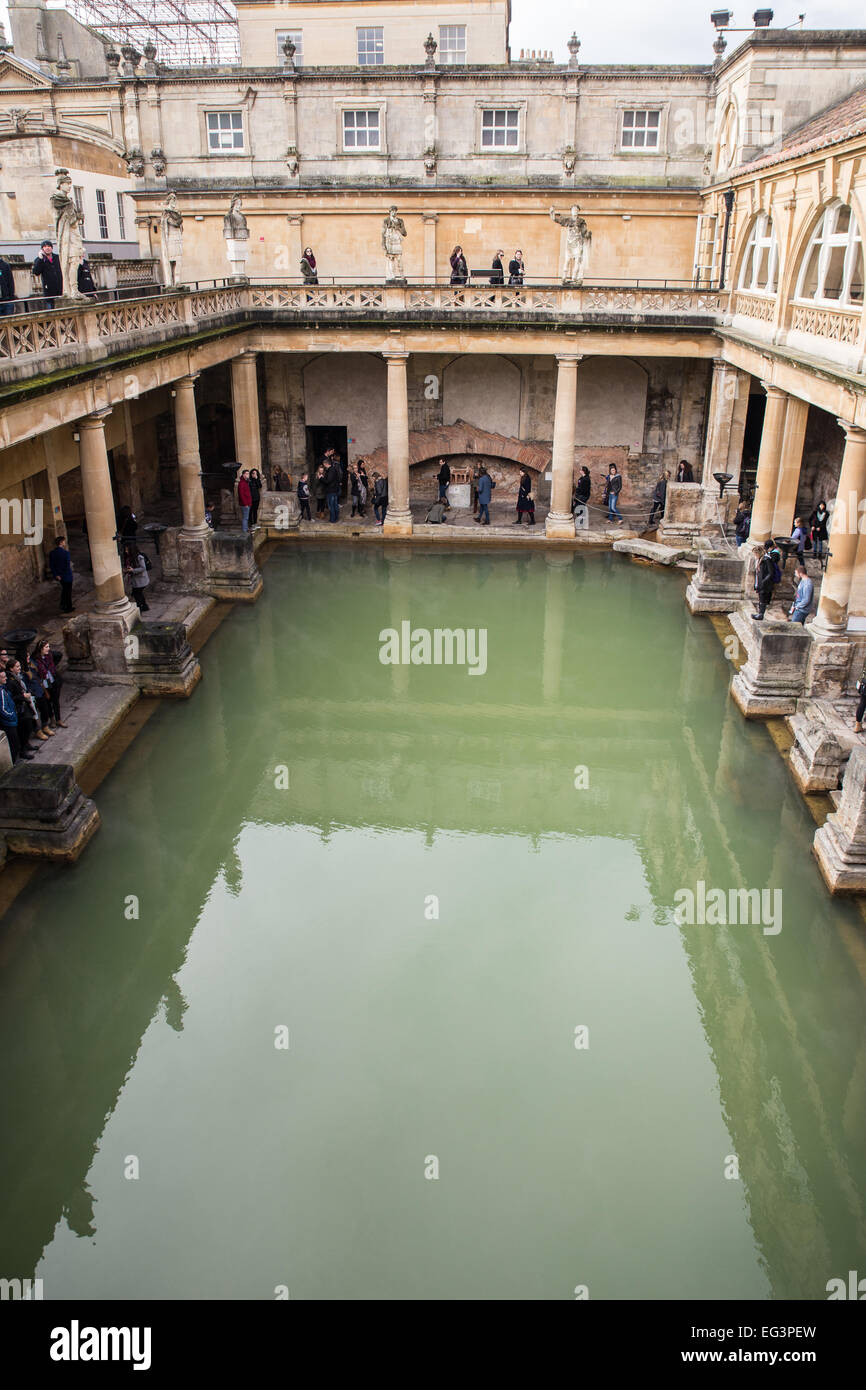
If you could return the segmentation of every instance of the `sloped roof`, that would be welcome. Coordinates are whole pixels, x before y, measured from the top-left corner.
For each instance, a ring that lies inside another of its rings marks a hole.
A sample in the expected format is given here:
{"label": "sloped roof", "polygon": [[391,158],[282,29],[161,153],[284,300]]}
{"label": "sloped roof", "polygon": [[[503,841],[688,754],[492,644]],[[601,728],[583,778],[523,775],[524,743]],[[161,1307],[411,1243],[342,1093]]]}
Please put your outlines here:
{"label": "sloped roof", "polygon": [[866,133],[866,84],[787,134],[762,156],[739,167],[737,172],[757,170],[810,153]]}

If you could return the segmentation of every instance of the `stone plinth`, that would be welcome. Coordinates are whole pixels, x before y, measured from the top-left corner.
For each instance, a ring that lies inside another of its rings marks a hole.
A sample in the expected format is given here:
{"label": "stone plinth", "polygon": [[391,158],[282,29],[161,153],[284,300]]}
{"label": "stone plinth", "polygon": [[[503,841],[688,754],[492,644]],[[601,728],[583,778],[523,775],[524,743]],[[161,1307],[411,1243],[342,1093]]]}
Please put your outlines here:
{"label": "stone plinth", "polygon": [[804,693],[812,638],[799,625],[765,621],[753,623],[754,638],[749,647],[749,658],[732,680],[731,693],[736,704],[747,718],[762,718],[792,714],[796,711],[796,701]]}
{"label": "stone plinth", "polygon": [[727,551],[702,551],[699,555],[697,571],[686,589],[686,601],[691,613],[731,612],[741,603],[745,595],[745,560]]}
{"label": "stone plinth", "polygon": [[736,514],[739,499],[737,494],[727,492],[720,498],[717,487],[702,488],[702,497],[700,509],[700,535],[719,538],[722,533],[727,534]]}
{"label": "stone plinth", "polygon": [[278,534],[289,531],[298,531],[300,522],[300,509],[296,493],[279,491],[262,491],[258,517],[259,524]]}
{"label": "stone plinth", "polygon": [[142,622],[136,629],[137,656],[129,662],[129,670],[142,693],[149,695],[187,697],[201,679],[201,667],[190,646],[184,624],[179,622]]}
{"label": "stone plinth", "polygon": [[[829,641],[813,640],[807,683],[807,690],[811,697],[837,699],[843,695],[850,676],[852,664],[853,646],[843,637]],[[815,633],[810,624],[809,630]]]}
{"label": "stone plinth", "polygon": [[666,566],[672,566],[690,552],[682,548],[674,548],[657,543],[638,539],[631,539],[623,538],[613,542],[612,549],[617,552],[639,557]]}
{"label": "stone plinth", "polygon": [[102,679],[123,681],[128,678],[128,638],[138,622],[138,608],[130,602],[118,613],[105,613],[91,612],[79,615],[64,624],[63,631],[68,670],[83,672]]}
{"label": "stone plinth", "polygon": [[74,777],[73,767],[63,764],[35,764],[20,762],[0,780],[0,833],[10,851],[24,856],[74,862],[99,826],[100,818],[95,804],[84,796]]}
{"label": "stone plinth", "polygon": [[795,715],[788,721],[796,740],[790,754],[790,768],[796,782],[801,791],[805,794],[836,789],[839,784],[848,754],[836,736],[825,724],[802,715]]}
{"label": "stone plinth", "polygon": [[699,483],[669,483],[667,488],[665,512],[657,531],[657,537],[660,542],[672,545],[685,545],[690,548],[701,528],[702,520],[702,489]]}
{"label": "stone plinth", "polygon": [[813,850],[826,883],[832,893],[866,892],[866,748],[859,746],[852,751],[842,784],[842,792],[837,811],[817,831],[814,839]]}
{"label": "stone plinth", "polygon": [[209,592],[219,599],[244,602],[254,602],[260,595],[263,585],[262,577],[255,560],[253,537],[250,533],[217,531],[213,533],[211,544],[211,569],[209,583]]}
{"label": "stone plinth", "polygon": [[447,487],[447,498],[451,507],[455,510],[469,510],[471,506],[471,484],[468,482],[452,483]]}
{"label": "stone plinth", "polygon": [[5,732],[0,731],[0,778],[12,768],[13,764],[10,747]]}

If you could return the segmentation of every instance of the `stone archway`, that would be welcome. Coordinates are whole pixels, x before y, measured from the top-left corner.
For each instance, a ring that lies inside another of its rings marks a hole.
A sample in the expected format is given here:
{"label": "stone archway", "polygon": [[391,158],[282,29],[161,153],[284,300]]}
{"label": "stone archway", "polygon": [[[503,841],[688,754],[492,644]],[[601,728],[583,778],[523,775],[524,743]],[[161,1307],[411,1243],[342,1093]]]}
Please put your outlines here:
{"label": "stone archway", "polygon": [[[434,479],[439,467],[439,458],[445,458],[451,466],[474,467],[484,462],[497,485],[495,496],[496,502],[516,500],[520,474],[525,467],[532,475],[534,488],[538,478],[551,467],[551,448],[539,442],[529,442],[491,432],[466,421],[459,420],[451,424],[409,434],[410,496],[421,499],[435,494]],[[387,473],[387,449],[382,447],[367,457],[368,472]]]}

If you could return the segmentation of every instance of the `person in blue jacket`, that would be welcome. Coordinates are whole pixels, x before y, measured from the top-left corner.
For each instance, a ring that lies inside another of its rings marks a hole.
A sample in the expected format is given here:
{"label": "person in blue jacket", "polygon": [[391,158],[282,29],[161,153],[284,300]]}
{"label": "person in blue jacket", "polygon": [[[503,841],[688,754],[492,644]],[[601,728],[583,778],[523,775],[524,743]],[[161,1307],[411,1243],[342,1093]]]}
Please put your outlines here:
{"label": "person in blue jacket", "polygon": [[0,665],[0,728],[6,735],[13,763],[17,762],[20,756],[31,761],[35,755],[27,751],[21,751],[18,729],[18,715],[14,699],[6,687],[7,683],[7,674],[4,666]]}
{"label": "person in blue jacket", "polygon": [[487,471],[486,467],[482,467],[477,482],[478,512],[475,522],[485,525],[490,525],[489,512],[489,507],[492,491],[496,485]]}

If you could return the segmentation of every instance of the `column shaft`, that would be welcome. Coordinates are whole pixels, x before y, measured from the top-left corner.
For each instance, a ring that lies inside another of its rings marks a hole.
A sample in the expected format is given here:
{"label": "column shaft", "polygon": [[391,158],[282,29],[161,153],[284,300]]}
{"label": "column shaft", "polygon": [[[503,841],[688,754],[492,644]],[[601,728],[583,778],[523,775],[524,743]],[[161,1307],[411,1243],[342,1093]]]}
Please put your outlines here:
{"label": "column shaft", "polygon": [[232,396],[236,459],[244,468],[261,470],[261,444],[258,403],[257,356],[254,352],[245,352],[232,360]]}
{"label": "column shaft", "polygon": [[581,356],[576,354],[557,355],[558,368],[553,437],[551,505],[545,528],[546,535],[560,537],[574,536],[575,530],[571,503],[573,492],[574,452],[576,420],[577,366]]}
{"label": "column shaft", "polygon": [[779,389],[764,383],[767,396],[756,478],[756,492],[752,514],[750,539],[761,542],[769,538],[772,528],[778,480],[782,436],[787,400],[786,394]]}
{"label": "column shaft", "polygon": [[118,605],[125,607],[129,604],[124,588],[120,559],[116,539],[116,522],[104,428],[104,415],[93,415],[79,421],[81,477],[89,546],[92,561],[97,607],[105,609]]}
{"label": "column shaft", "polygon": [[175,426],[184,533],[188,535],[200,536],[207,533],[209,529],[205,520],[205,509],[201,478],[201,465],[195,401],[195,378],[191,376],[178,380],[175,385]]}
{"label": "column shaft", "polygon": [[818,612],[810,627],[818,637],[831,637],[844,633],[847,627],[848,609],[859,538],[860,503],[866,496],[866,431],[840,420],[847,434],[837,494],[830,527],[830,556],[822,584]]}
{"label": "column shaft", "polygon": [[412,520],[409,502],[409,443],[407,369],[408,353],[403,351],[384,354],[387,365],[387,432],[389,501],[384,528],[385,535],[406,535],[412,533]]}
{"label": "column shaft", "polygon": [[779,470],[772,525],[772,535],[789,536],[792,529],[801,469],[806,425],[809,405],[798,397],[788,397],[780,454]]}

